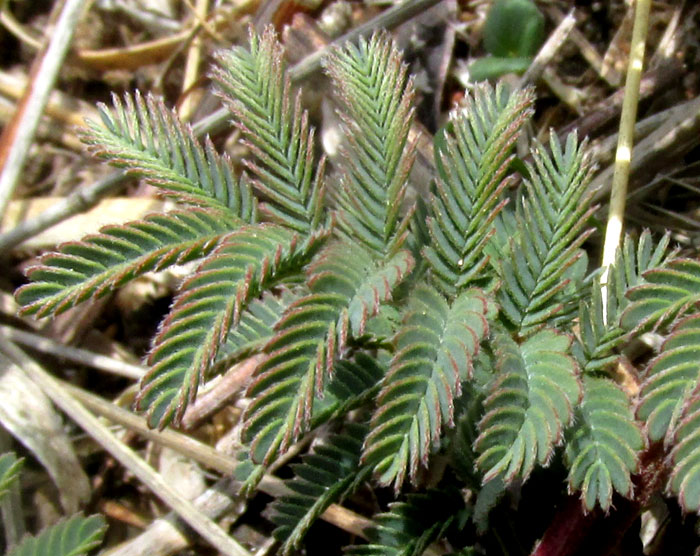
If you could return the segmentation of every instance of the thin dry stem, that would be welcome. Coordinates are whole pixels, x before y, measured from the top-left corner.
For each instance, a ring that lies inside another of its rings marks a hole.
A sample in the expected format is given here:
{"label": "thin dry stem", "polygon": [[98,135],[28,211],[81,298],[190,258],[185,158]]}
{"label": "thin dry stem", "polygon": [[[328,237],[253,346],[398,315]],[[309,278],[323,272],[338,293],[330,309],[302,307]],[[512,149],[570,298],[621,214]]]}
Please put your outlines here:
{"label": "thin dry stem", "polygon": [[14,192],[41,118],[59,72],[63,64],[76,27],[85,6],[84,0],[66,0],[51,36],[46,50],[36,61],[30,79],[30,87],[19,106],[15,119],[5,129],[0,140],[0,219],[3,214]]}
{"label": "thin dry stem", "polygon": [[130,364],[110,357],[94,353],[88,350],[67,346],[38,334],[22,331],[8,326],[0,325],[0,332],[3,336],[33,349],[60,357],[98,369],[134,380],[139,380],[145,373],[145,369],[139,366]]}
{"label": "thin dry stem", "polygon": [[220,552],[228,556],[250,556],[250,553],[215,523],[200,512],[195,506],[176,491],[151,467],[130,448],[118,440],[110,430],[68,393],[61,383],[54,378],[0,332],[4,339],[0,349],[12,360],[35,382],[39,385],[49,398],[90,435],[106,450],[132,473],[157,496],[175,511],[196,531]]}
{"label": "thin dry stem", "polygon": [[[183,81],[181,90],[184,98],[179,108],[179,116],[184,121],[189,121],[194,113],[196,106],[196,99],[192,94],[192,90],[199,77],[200,65],[202,57],[202,50],[203,44],[201,35],[197,34],[192,40],[187,53]],[[209,0],[196,0],[195,9],[195,17],[200,21],[205,21],[209,7]]]}
{"label": "thin dry stem", "polygon": [[573,8],[559,23],[554,31],[543,45],[526,71],[519,80],[517,88],[522,88],[531,83],[536,81],[560,49],[565,43],[574,27],[576,23],[575,13]]}

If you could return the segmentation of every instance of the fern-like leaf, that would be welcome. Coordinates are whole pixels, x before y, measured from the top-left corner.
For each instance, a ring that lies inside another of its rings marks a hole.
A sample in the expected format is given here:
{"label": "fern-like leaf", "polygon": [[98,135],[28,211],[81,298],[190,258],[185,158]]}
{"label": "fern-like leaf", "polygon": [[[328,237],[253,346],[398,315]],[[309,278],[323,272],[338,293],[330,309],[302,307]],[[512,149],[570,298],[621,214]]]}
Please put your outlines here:
{"label": "fern-like leaf", "polygon": [[493,230],[493,221],[505,202],[502,193],[509,181],[505,177],[512,158],[510,154],[521,128],[532,115],[533,94],[530,89],[509,95],[504,87],[498,86],[495,90],[489,85],[479,85],[450,116],[450,121],[444,130],[435,136],[435,160],[439,178],[431,204],[431,216],[427,222],[432,242],[424,251],[435,281],[445,293],[450,294],[480,278],[488,259],[484,253],[484,249]]}
{"label": "fern-like leaf", "polygon": [[625,294],[628,289],[635,287],[643,282],[642,274],[651,269],[663,266],[667,261],[667,250],[669,239],[667,234],[654,248],[649,231],[644,231],[637,242],[636,249],[633,241],[629,236],[625,237],[622,247],[616,254],[615,260],[609,269],[606,287],[603,289],[597,280],[592,282],[590,298],[579,305],[579,325],[581,344],[581,361],[584,372],[589,373],[603,369],[619,356],[613,351],[624,341],[625,331],[620,325],[621,314],[628,304]]}
{"label": "fern-like leaf", "polygon": [[481,454],[476,463],[485,472],[484,483],[499,476],[507,483],[518,477],[526,480],[536,463],[547,464],[553,452],[554,446],[563,439],[563,430],[572,420],[575,406],[580,400],[582,393],[578,365],[567,353],[571,343],[570,336],[549,329],[543,329],[518,345],[508,335],[499,332],[495,337],[498,373],[485,404],[485,414],[479,425],[481,431],[475,447]]}
{"label": "fern-like leaf", "polygon": [[629,305],[622,315],[622,324],[626,329],[638,332],[652,328],[657,329],[668,324],[685,313],[698,307],[700,303],[700,261],[681,258],[669,262],[665,267],[651,270],[643,274],[644,283],[630,290],[627,295],[630,301]]}
{"label": "fern-like leaf", "polygon": [[224,343],[220,346],[211,372],[215,374],[224,370],[252,354],[261,351],[274,335],[274,326],[282,317],[289,305],[300,297],[299,292],[283,288],[280,293],[276,295],[266,291],[261,298],[251,301],[241,314],[239,322],[231,327]]}
{"label": "fern-like leaf", "polygon": [[194,400],[199,383],[203,380],[216,357],[220,345],[224,343],[231,326],[238,323],[242,310],[250,300],[255,298],[271,285],[295,273],[309,261],[326,235],[325,231],[304,239],[278,226],[268,224],[244,227],[228,236],[183,285],[169,314],[163,322],[148,358],[151,368],[141,381],[141,389],[137,398],[137,409],[147,410],[149,424],[162,428],[171,422],[179,422],[188,404]]}
{"label": "fern-like leaf", "polygon": [[457,296],[451,305],[434,289],[422,286],[412,294],[412,302],[405,325],[399,332],[396,339],[396,352],[378,399],[378,408],[372,419],[371,431],[367,438],[362,459],[374,465],[381,484],[394,483],[396,491],[401,487],[407,472],[411,480],[415,480],[419,463],[427,465],[431,448],[438,443],[443,426],[453,426],[454,401],[461,395],[461,382],[470,376],[473,356],[478,352],[481,341],[489,332],[488,319],[495,315],[495,307],[492,301],[479,290],[468,290]]}
{"label": "fern-like leaf", "polygon": [[381,381],[386,374],[388,365],[386,364],[385,357],[374,357],[363,351],[356,351],[352,359],[338,360],[333,369],[333,373],[321,399],[316,400],[311,423],[312,428],[341,417],[376,398]]}
{"label": "fern-like leaf", "polygon": [[350,424],[345,433],[331,436],[326,442],[315,447],[313,453],[303,457],[301,463],[292,465],[295,476],[284,484],[294,493],[277,499],[270,507],[271,519],[278,527],[274,532],[274,537],[284,542],[279,552],[285,555],[298,548],[307,532],[316,519],[333,503],[339,503],[356,489],[367,477],[371,471],[370,467],[360,465],[360,457],[363,439],[367,432],[366,425]]}
{"label": "fern-like leaf", "polygon": [[[314,428],[331,420],[340,419],[349,412],[367,403],[376,397],[380,381],[386,374],[385,365],[377,359],[359,350],[352,359],[339,360],[335,364],[332,377],[321,399],[315,400],[310,428]],[[236,476],[244,483],[241,490],[244,495],[251,495],[262,477],[265,469],[263,465],[255,464],[250,457],[250,450],[242,451],[241,462],[236,469]]]}
{"label": "fern-like leaf", "polygon": [[458,493],[429,490],[423,493],[409,494],[404,502],[396,502],[390,505],[390,511],[372,517],[375,525],[365,530],[369,541],[367,545],[352,546],[346,553],[354,556],[420,556],[432,542],[440,538],[461,512],[465,511],[464,504]]}
{"label": "fern-like leaf", "polygon": [[340,228],[346,235],[359,241],[382,256],[395,252],[403,243],[411,212],[401,218],[399,213],[406,190],[408,175],[413,165],[415,146],[408,144],[408,136],[413,120],[412,100],[415,94],[411,80],[406,80],[406,67],[401,61],[400,55],[389,35],[378,33],[368,41],[361,39],[357,46],[351,45],[335,50],[326,65],[336,87],[342,106],[341,116],[343,120],[349,147],[344,156],[346,162],[337,201]]}
{"label": "fern-like leaf", "polygon": [[647,372],[640,391],[640,400],[637,412],[638,418],[645,423],[651,441],[658,441],[672,435],[675,430],[678,419],[682,417],[691,401],[694,390],[700,382],[700,315],[696,314],[681,321],[674,329],[664,343],[660,354],[650,362]]}
{"label": "fern-like leaf", "polygon": [[695,313],[677,323],[664,343],[660,354],[651,361],[640,392],[640,401],[637,412],[640,419],[645,422],[649,436],[652,441],[664,440],[665,447],[670,448],[670,475],[667,489],[677,496],[684,511],[700,511],[700,403],[700,314]]}
{"label": "fern-like leaf", "polygon": [[149,94],[144,100],[138,91],[133,97],[126,93],[123,102],[113,94],[113,110],[102,104],[98,106],[102,125],[88,121],[89,130],[83,133],[82,140],[89,146],[92,153],[116,166],[125,168],[128,173],[141,177],[164,193],[183,202],[210,207],[224,208],[245,222],[254,222],[256,218],[256,202],[246,179],[236,180],[229,157],[217,154],[211,141],[207,138],[203,148],[188,126],[181,123],[176,113],[168,109],[162,101]]}
{"label": "fern-like leaf", "polygon": [[79,556],[100,545],[107,526],[102,516],[96,515],[85,517],[81,514],[77,514],[71,518],[58,523],[45,529],[36,536],[28,536],[22,539],[19,544],[10,551],[7,556]]}
{"label": "fern-like leaf", "polygon": [[237,219],[231,219],[225,211],[192,207],[186,211],[174,211],[163,214],[152,214],[141,220],[118,226],[105,226],[99,234],[86,236],[82,241],[62,244],[56,252],[42,256],[38,264],[29,268],[28,275],[32,282],[19,289],[17,295],[23,314],[32,314],[40,317],[59,314],[84,301],[104,296],[138,276],[150,271],[156,271],[204,257],[214,250],[223,236],[240,225]]}
{"label": "fern-like leaf", "polygon": [[321,222],[323,205],[323,161],[318,162],[313,155],[313,130],[309,126],[307,113],[301,109],[300,95],[292,98],[290,79],[286,73],[282,47],[276,39],[274,29],[270,26],[259,37],[251,27],[249,50],[239,46],[217,54],[219,65],[213,75],[222,97],[233,113],[235,123],[241,130],[249,147],[260,162],[247,161],[246,165],[255,176],[255,186],[270,200],[262,207],[275,220],[298,231],[305,233],[317,228]]}
{"label": "fern-like leaf", "polygon": [[373,261],[371,255],[358,245],[341,244],[328,248],[310,270],[309,286],[311,293],[292,304],[278,327],[278,333],[266,347],[270,357],[259,369],[258,375],[247,394],[255,399],[248,408],[245,418],[244,441],[251,442],[252,459],[257,462],[268,464],[278,452],[282,452],[307,428],[312,411],[314,395],[322,395],[324,383],[331,373],[336,359],[344,354],[349,337],[362,335],[368,318],[377,313],[381,302],[390,300],[393,290],[413,268],[413,259],[408,251],[400,251],[385,263]]}
{"label": "fern-like leaf", "polygon": [[509,254],[501,261],[499,271],[503,284],[498,298],[505,316],[515,325],[521,335],[526,335],[548,323],[565,308],[566,301],[561,294],[570,281],[566,274],[583,254],[579,248],[592,231],[584,228],[594,209],[591,205],[592,192],[585,193],[590,169],[584,155],[584,147],[578,144],[574,133],[569,135],[564,150],[552,133],[551,155],[546,153],[541,145],[533,151],[534,164],[528,167],[530,179],[525,181],[527,196],[520,199],[516,216],[520,232],[511,243]]}
{"label": "fern-like leaf", "polygon": [[0,500],[2,500],[12,486],[19,478],[20,472],[24,463],[24,458],[17,458],[15,453],[10,452],[0,455]]}
{"label": "fern-like leaf", "polygon": [[613,490],[626,497],[631,497],[633,487],[630,475],[639,470],[639,451],[645,446],[641,431],[634,419],[629,398],[620,388],[607,378],[583,377],[584,393],[582,402],[575,414],[575,424],[567,434],[566,458],[569,469],[569,486],[572,491],[580,491],[585,508],[590,511],[598,504],[606,513],[611,506]]}
{"label": "fern-like leaf", "polygon": [[696,385],[691,398],[691,401],[677,427],[673,439],[675,445],[670,455],[671,465],[671,473],[668,484],[668,489],[677,496],[680,504],[684,511],[697,513],[700,509],[700,396]]}

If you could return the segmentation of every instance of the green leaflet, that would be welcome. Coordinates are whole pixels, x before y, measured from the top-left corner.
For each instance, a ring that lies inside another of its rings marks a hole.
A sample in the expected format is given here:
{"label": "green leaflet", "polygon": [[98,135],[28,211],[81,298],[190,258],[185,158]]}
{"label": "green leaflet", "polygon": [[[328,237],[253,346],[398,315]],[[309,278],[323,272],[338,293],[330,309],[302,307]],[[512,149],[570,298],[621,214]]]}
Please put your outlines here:
{"label": "green leaflet", "polygon": [[19,480],[19,476],[24,463],[24,458],[17,458],[15,453],[11,452],[8,452],[0,455],[0,500],[2,500],[14,483]]}
{"label": "green leaflet", "polygon": [[700,302],[700,261],[689,259],[679,258],[670,262],[663,268],[652,269],[643,274],[644,283],[630,290],[627,294],[630,304],[621,316],[622,327],[637,333],[651,328],[656,329],[667,325],[674,319],[696,308]]}
{"label": "green leaflet", "polygon": [[511,151],[522,127],[532,115],[533,94],[531,90],[522,91],[509,95],[501,85],[494,90],[489,84],[476,86],[474,93],[467,96],[464,103],[450,114],[450,123],[435,136],[435,161],[439,178],[436,185],[436,193],[432,196],[428,224],[431,242],[423,251],[432,271],[433,279],[443,292],[450,294],[481,278],[488,259],[483,252],[494,229],[494,220],[505,203],[502,193],[509,181],[506,176],[512,158]]}
{"label": "green leaflet", "polygon": [[163,102],[149,94],[144,102],[138,90],[133,98],[128,93],[124,97],[124,103],[113,94],[113,110],[100,103],[99,108],[102,125],[89,121],[89,131],[84,132],[81,138],[95,155],[108,160],[114,166],[126,168],[129,173],[145,178],[147,182],[157,187],[166,195],[175,197],[178,201],[214,208],[224,208],[245,222],[256,221],[256,202],[246,179],[236,181],[229,157],[218,155],[208,137],[202,147],[188,126],[181,123],[174,112],[166,108]]}
{"label": "green leaflet", "polygon": [[[550,142],[551,154],[547,154],[541,145],[533,151],[534,165],[528,165],[529,179],[525,181],[525,195],[518,203],[516,217],[520,233],[511,243],[508,255],[498,262],[498,271],[503,283],[497,298],[504,314],[522,336],[529,334],[553,320],[572,301],[564,291],[570,281],[570,271],[583,253],[579,248],[592,231],[584,228],[594,209],[591,205],[592,193],[586,191],[590,170],[582,147],[577,142],[575,134],[569,134],[564,150],[553,134]],[[577,269],[573,274],[581,275]]]}
{"label": "green leaflet", "polygon": [[330,376],[335,359],[344,357],[349,337],[362,335],[368,318],[378,311],[380,303],[390,300],[393,290],[413,268],[413,259],[408,251],[400,251],[385,263],[373,261],[369,253],[357,245],[341,243],[328,248],[310,270],[309,286],[312,293],[293,303],[278,326],[278,332],[265,349],[271,356],[258,370],[257,376],[247,394],[255,399],[247,409],[245,416],[244,442],[251,444],[252,459],[259,463],[269,464],[276,454],[283,451],[307,428],[312,411],[314,395],[321,395],[326,379]]}
{"label": "green leaflet", "polygon": [[453,426],[454,400],[461,395],[461,382],[471,376],[472,360],[489,329],[488,319],[494,317],[496,310],[494,304],[483,292],[473,289],[458,295],[450,305],[439,293],[428,287],[420,287],[411,294],[412,300],[405,324],[399,331],[396,338],[396,351],[378,398],[378,407],[372,419],[370,432],[365,443],[363,461],[373,463],[381,484],[393,483],[396,490],[401,487],[407,472],[411,480],[415,480],[419,463],[427,465],[431,448],[439,442],[443,425]]}
{"label": "green leaflet", "polygon": [[655,442],[669,437],[674,433],[678,419],[682,417],[687,410],[688,405],[695,395],[695,390],[700,380],[700,313],[683,320],[674,327],[671,334],[664,343],[660,354],[650,362],[640,392],[640,400],[637,410],[637,416],[645,425],[651,441]]}
{"label": "green leaflet", "polygon": [[572,420],[575,406],[579,403],[582,393],[578,365],[567,353],[571,343],[569,336],[551,329],[542,329],[519,345],[503,332],[499,332],[494,338],[498,362],[497,367],[498,372],[485,403],[485,413],[479,425],[480,434],[475,447],[481,454],[476,462],[485,474],[484,483],[500,476],[507,483],[519,477],[526,480],[536,463],[547,464],[554,448],[563,438],[563,430]]}
{"label": "green leaflet", "polygon": [[336,49],[326,61],[326,67],[333,80],[342,108],[341,115],[349,147],[344,153],[344,170],[337,196],[339,227],[348,237],[358,240],[381,256],[394,253],[404,242],[411,211],[402,217],[399,212],[405,195],[408,177],[415,157],[415,144],[408,144],[408,136],[413,120],[413,100],[415,93],[411,80],[406,80],[406,66],[402,63],[398,50],[388,34],[375,34],[370,40],[360,39],[359,44]]}
{"label": "green leaflet", "polygon": [[85,517],[81,514],[77,514],[70,518],[45,529],[37,535],[24,537],[17,546],[8,552],[7,556],[79,556],[100,545],[107,527],[104,518],[98,515]]}
{"label": "green leaflet", "polygon": [[405,501],[390,504],[390,511],[373,516],[373,521],[376,525],[367,529],[368,544],[351,547],[346,553],[352,556],[420,556],[432,542],[441,537],[448,528],[465,510],[464,503],[456,491],[446,492],[435,490],[429,490],[425,492],[407,495]]}
{"label": "green leaflet", "polygon": [[584,394],[582,404],[576,409],[574,424],[568,432],[565,454],[570,471],[569,483],[572,490],[580,490],[585,508],[590,511],[598,504],[606,512],[611,508],[613,489],[625,497],[631,497],[633,487],[630,475],[639,472],[639,452],[644,446],[644,440],[640,428],[634,419],[630,400],[620,388],[607,378],[583,377]]}
{"label": "green leaflet", "polygon": [[246,161],[247,168],[255,175],[254,185],[268,200],[261,208],[277,222],[299,232],[308,233],[321,225],[324,190],[323,180],[324,166],[323,160],[319,163],[313,153],[313,129],[309,126],[307,113],[301,109],[300,96],[293,100],[288,76],[285,71],[282,46],[276,40],[274,30],[270,25],[260,37],[251,29],[249,50],[240,47],[218,52],[219,67],[215,68],[212,77],[219,87],[222,98],[232,111],[236,124],[241,130],[250,149],[259,162]]}
{"label": "green leaflet", "polygon": [[239,322],[242,309],[265,289],[296,272],[309,261],[326,235],[325,231],[303,240],[296,234],[277,226],[267,224],[244,227],[228,236],[183,285],[167,317],[162,324],[149,356],[150,371],[142,378],[136,405],[138,409],[147,411],[149,424],[161,428],[172,422],[179,422],[188,404],[194,400],[199,383],[204,379],[231,327]]}
{"label": "green leaflet", "polygon": [[350,494],[368,477],[371,471],[371,467],[360,465],[362,442],[368,430],[366,425],[354,424],[350,423],[345,433],[333,435],[323,444],[316,446],[313,453],[304,456],[301,463],[292,465],[295,476],[284,483],[294,493],[277,499],[270,507],[272,522],[278,526],[274,533],[275,538],[284,542],[279,553],[287,554],[300,547],[301,542],[315,520],[333,503],[341,503],[344,498]]}
{"label": "green leaflet", "polygon": [[32,314],[38,317],[59,314],[84,301],[107,295],[138,276],[150,271],[156,271],[204,257],[214,250],[223,236],[240,225],[239,221],[222,211],[192,207],[186,211],[174,211],[163,214],[152,214],[139,221],[130,222],[121,226],[105,226],[99,234],[86,236],[82,241],[62,244],[57,252],[47,254],[41,257],[39,263],[28,270],[28,275],[32,282],[19,289],[16,295],[24,314]]}

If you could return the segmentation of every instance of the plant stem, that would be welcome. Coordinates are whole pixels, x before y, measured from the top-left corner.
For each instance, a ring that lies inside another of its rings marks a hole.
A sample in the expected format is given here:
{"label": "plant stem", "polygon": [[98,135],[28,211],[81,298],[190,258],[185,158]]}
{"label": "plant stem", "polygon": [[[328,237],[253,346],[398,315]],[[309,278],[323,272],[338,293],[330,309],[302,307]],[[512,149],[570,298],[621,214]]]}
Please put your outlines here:
{"label": "plant stem", "polygon": [[[634,24],[621,118],[613,179],[602,262],[604,269],[600,283],[605,284],[607,280],[607,269],[614,260],[616,251],[620,242],[624,215],[632,151],[634,128],[636,119],[648,24],[651,5],[651,0],[636,0]],[[604,301],[607,296],[603,295]]]}

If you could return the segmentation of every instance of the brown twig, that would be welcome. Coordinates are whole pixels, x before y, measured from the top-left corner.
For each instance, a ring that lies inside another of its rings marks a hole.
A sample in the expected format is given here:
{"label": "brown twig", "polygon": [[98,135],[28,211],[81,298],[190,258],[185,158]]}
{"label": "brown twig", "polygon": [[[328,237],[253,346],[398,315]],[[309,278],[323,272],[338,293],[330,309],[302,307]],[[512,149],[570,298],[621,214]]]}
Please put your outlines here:
{"label": "brown twig", "polygon": [[[580,137],[594,136],[596,132],[619,116],[621,111],[624,97],[624,88],[617,91],[610,96],[588,109],[586,114],[559,130],[558,134],[561,139],[576,129]],[[665,89],[683,74],[683,64],[676,60],[672,60],[668,63],[648,71],[641,78],[639,93],[640,102],[649,98]]]}
{"label": "brown twig", "polygon": [[160,474],[154,470],[130,448],[118,440],[111,431],[74,398],[67,391],[63,385],[13,343],[6,338],[0,345],[0,349],[22,369],[44,392],[49,398],[90,435],[108,452],[131,472],[157,496],[177,512],[187,523],[213,546],[228,556],[249,556],[249,552],[211,520],[200,512],[193,504],[184,498],[167,483]]}
{"label": "brown twig", "polygon": [[247,359],[221,376],[212,388],[198,394],[196,401],[187,408],[183,417],[181,425],[184,430],[190,430],[197,427],[210,416],[223,408],[231,399],[251,378],[255,370],[266,358],[266,354],[259,354]]}
{"label": "brown twig", "polygon": [[74,32],[85,5],[84,0],[66,0],[62,10],[52,31],[45,51],[40,53],[33,65],[29,79],[29,86],[18,106],[15,117],[5,128],[0,139],[0,219],[15,189],[46,104],[73,37]]}

